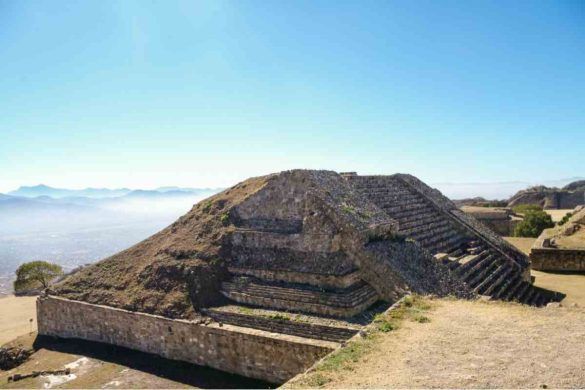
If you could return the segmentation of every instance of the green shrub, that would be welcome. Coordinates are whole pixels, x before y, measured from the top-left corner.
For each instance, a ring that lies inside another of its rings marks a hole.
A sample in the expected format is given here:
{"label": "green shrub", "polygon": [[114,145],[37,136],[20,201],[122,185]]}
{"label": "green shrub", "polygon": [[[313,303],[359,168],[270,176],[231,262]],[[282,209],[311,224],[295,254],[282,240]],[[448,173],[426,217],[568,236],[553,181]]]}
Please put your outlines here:
{"label": "green shrub", "polygon": [[514,230],[514,236],[519,237],[537,237],[541,234],[543,230],[549,228],[554,227],[554,223],[552,220],[551,216],[543,211],[539,210],[537,211],[530,211],[525,214],[524,218],[521,222],[517,224]]}
{"label": "green shrub", "polygon": [[520,214],[526,214],[533,211],[541,211],[544,209],[540,206],[535,204],[522,204],[520,205],[514,206],[512,209],[515,213]]}
{"label": "green shrub", "polygon": [[573,213],[569,212],[564,216],[563,217],[558,223],[558,225],[563,225],[572,217]]}

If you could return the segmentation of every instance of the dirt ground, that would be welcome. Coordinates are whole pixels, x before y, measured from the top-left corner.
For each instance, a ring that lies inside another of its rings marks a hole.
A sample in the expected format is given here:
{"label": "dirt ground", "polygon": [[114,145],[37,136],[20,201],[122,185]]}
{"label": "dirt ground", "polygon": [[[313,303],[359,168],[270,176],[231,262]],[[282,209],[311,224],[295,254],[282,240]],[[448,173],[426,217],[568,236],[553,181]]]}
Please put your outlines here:
{"label": "dirt ground", "polygon": [[531,254],[530,253],[530,250],[532,246],[536,240],[536,238],[524,237],[501,237],[503,238],[508,242],[527,255]]}
{"label": "dirt ground", "polygon": [[12,340],[17,337],[31,332],[31,324],[30,319],[32,319],[32,331],[36,331],[36,307],[35,305],[36,297],[21,297],[7,296],[5,297],[0,297],[0,345]]}
{"label": "dirt ground", "polygon": [[560,209],[556,210],[544,210],[546,213],[550,215],[553,221],[553,222],[557,222],[561,220],[567,213],[572,212],[573,212],[573,209]]}
{"label": "dirt ground", "polygon": [[326,375],[333,380],[326,384],[327,388],[543,388],[585,388],[585,309],[568,307],[533,308],[512,303],[446,300],[437,300],[434,308],[428,313],[430,323],[407,322],[398,330],[383,334],[372,350],[347,366]]}

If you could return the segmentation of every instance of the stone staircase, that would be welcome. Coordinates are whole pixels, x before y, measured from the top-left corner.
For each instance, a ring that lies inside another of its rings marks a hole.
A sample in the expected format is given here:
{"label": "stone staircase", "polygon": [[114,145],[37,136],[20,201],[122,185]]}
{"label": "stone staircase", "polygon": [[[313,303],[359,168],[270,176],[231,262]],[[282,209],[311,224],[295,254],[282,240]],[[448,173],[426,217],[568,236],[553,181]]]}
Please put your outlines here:
{"label": "stone staircase", "polygon": [[350,338],[368,321],[360,323],[357,319],[366,317],[371,307],[376,307],[379,297],[376,291],[361,279],[353,262],[344,253],[331,249],[327,240],[317,234],[303,234],[302,220],[270,219],[236,220],[236,229],[232,235],[231,260],[227,267],[231,277],[221,285],[221,294],[228,300],[226,305],[205,309],[206,314],[218,322],[307,338],[337,342],[342,342]]}
{"label": "stone staircase", "polygon": [[316,314],[335,317],[350,317],[361,313],[378,300],[377,294],[371,286],[361,281],[345,289],[324,289],[306,284],[298,284],[273,282],[245,276],[235,276],[228,282],[223,282],[221,290],[222,294],[231,300],[243,304],[259,307]]}
{"label": "stone staircase", "polygon": [[497,250],[479,235],[459,222],[451,215],[439,207],[398,177],[392,176],[380,177],[354,176],[348,178],[356,189],[385,211],[389,216],[397,221],[400,235],[416,242],[450,268],[453,273],[463,281],[477,294],[489,296],[494,299],[511,300],[542,307],[552,299],[523,278],[523,268],[514,260]]}
{"label": "stone staircase", "polygon": [[223,323],[263,330],[278,333],[302,337],[337,342],[342,342],[350,338],[358,332],[363,323],[338,320],[330,320],[324,321],[322,317],[306,315],[299,315],[281,311],[261,309],[243,305],[228,305],[220,307],[206,309],[204,313],[216,321]]}

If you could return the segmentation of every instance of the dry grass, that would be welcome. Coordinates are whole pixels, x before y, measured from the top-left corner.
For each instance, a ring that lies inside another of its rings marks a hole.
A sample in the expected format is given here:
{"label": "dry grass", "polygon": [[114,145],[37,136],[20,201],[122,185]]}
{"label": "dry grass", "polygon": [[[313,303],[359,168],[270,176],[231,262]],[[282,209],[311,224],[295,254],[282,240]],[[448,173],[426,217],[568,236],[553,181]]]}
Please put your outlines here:
{"label": "dry grass", "polygon": [[30,319],[33,319],[32,326],[32,330],[36,332],[36,297],[20,297],[9,296],[0,298],[0,345],[8,342],[31,331],[31,326]]}
{"label": "dry grass", "polygon": [[557,222],[561,220],[567,213],[575,211],[572,209],[559,209],[557,210],[544,210],[546,213],[550,215],[553,221],[553,222]]}
{"label": "dry grass", "polygon": [[318,375],[310,384],[314,387],[341,388],[518,388],[559,387],[581,388],[585,386],[585,355],[583,351],[585,347],[585,311],[581,308],[556,308],[538,309],[510,303],[449,300],[433,301],[435,308],[426,314],[431,322],[404,321],[400,329],[379,336],[371,349],[345,364],[341,369],[325,372],[316,371],[309,375]]}

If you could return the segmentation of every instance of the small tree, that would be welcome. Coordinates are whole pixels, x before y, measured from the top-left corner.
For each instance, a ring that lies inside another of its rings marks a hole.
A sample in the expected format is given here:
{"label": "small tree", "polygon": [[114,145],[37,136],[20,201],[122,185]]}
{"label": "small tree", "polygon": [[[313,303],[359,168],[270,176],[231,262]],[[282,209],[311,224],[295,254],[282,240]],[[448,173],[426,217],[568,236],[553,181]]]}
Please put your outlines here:
{"label": "small tree", "polygon": [[554,223],[550,215],[543,211],[538,210],[536,211],[530,211],[526,214],[521,222],[517,224],[514,230],[514,236],[519,237],[537,237],[541,234],[544,229],[554,227]]}
{"label": "small tree", "polygon": [[44,289],[48,287],[51,281],[55,278],[63,274],[63,271],[61,266],[44,261],[32,261],[34,262],[23,263],[16,271],[16,279],[14,283],[14,288],[15,292],[21,292],[27,290],[38,288]]}

